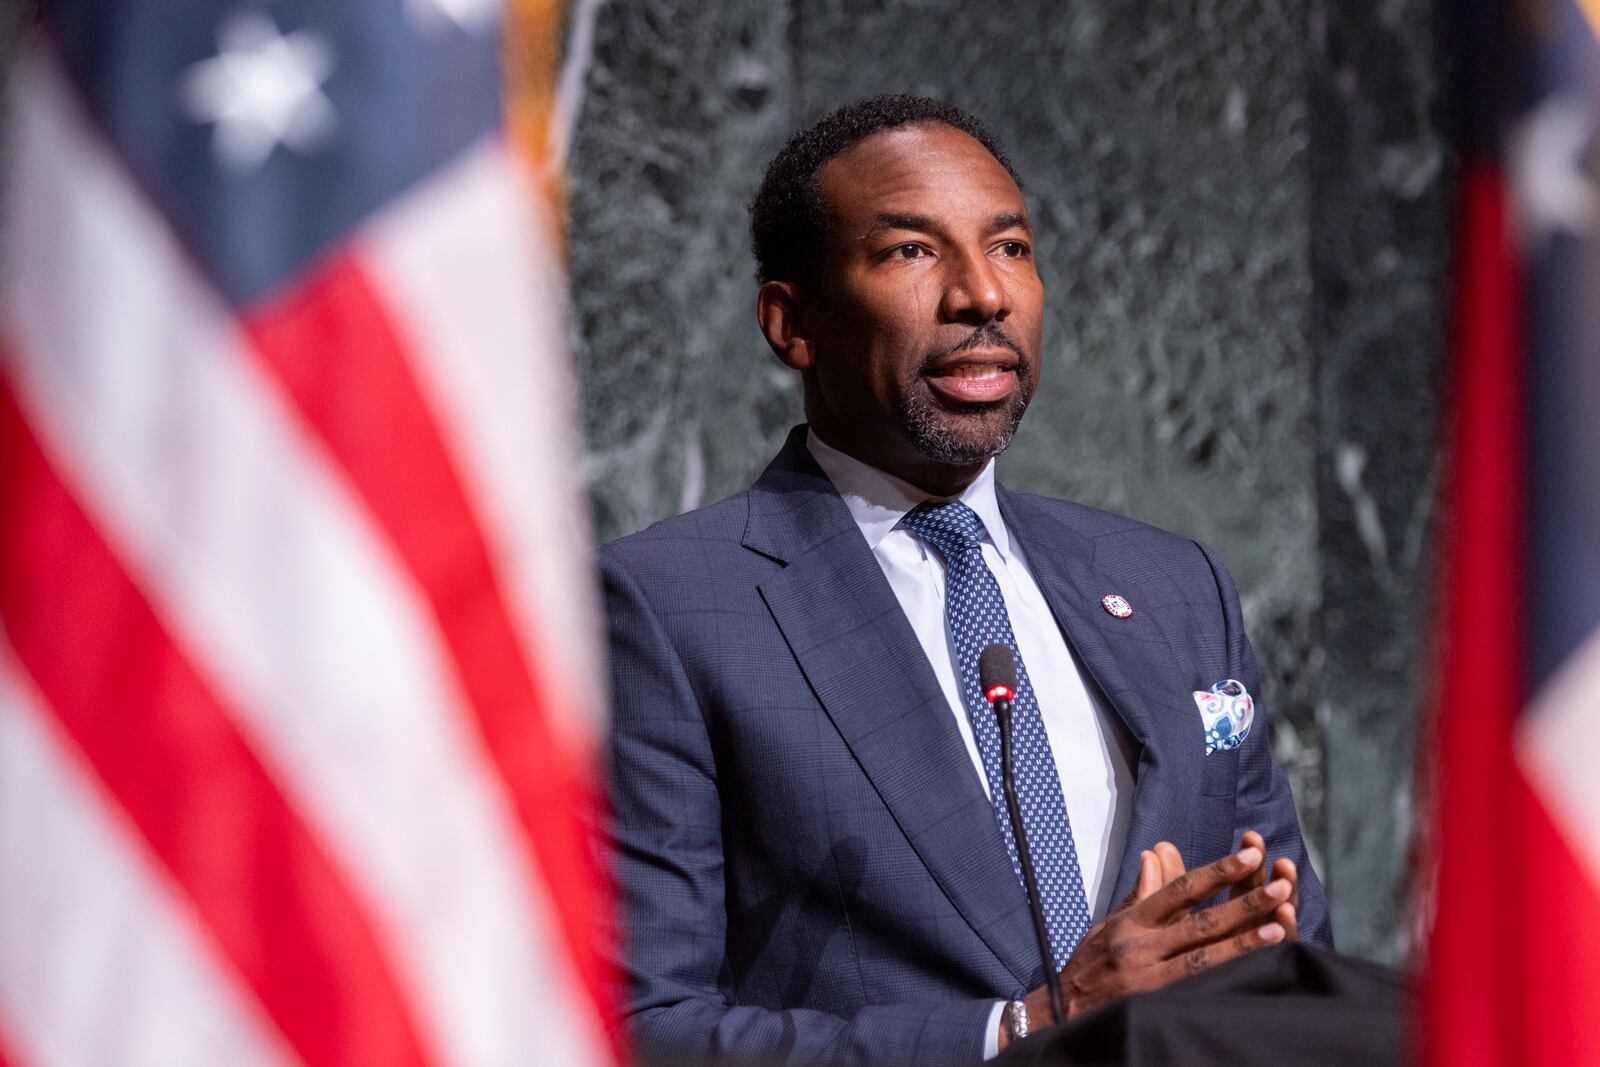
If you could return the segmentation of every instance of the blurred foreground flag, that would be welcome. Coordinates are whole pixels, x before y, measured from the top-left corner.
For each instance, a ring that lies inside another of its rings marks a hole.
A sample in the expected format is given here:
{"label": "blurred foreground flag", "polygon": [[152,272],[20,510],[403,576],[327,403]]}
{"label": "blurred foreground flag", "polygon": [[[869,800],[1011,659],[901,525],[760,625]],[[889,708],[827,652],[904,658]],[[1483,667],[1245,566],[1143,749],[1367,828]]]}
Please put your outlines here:
{"label": "blurred foreground flag", "polygon": [[600,717],[593,621],[579,502],[556,226],[501,122],[501,14],[493,0],[49,0],[10,77],[0,385],[0,1061],[22,1065],[600,1064],[613,1056],[600,1021],[605,982],[593,951],[608,899],[577,824],[594,809]]}
{"label": "blurred foreground flag", "polygon": [[1424,1001],[1426,1063],[1437,1064],[1600,1064],[1600,539],[1600,16],[1598,0],[1464,1],[1457,4],[1467,137],[1463,157],[1451,454],[1444,570],[1443,674],[1436,729],[1439,874]]}

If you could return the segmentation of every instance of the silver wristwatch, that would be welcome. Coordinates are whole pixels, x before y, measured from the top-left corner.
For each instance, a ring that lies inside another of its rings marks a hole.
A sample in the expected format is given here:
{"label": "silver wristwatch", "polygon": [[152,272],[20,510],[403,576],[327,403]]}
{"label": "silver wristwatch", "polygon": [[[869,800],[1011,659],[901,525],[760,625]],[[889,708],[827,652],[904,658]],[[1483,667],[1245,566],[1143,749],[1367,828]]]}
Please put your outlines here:
{"label": "silver wristwatch", "polygon": [[1026,1037],[1029,1032],[1029,1022],[1027,1009],[1023,1000],[1012,1000],[1006,1007],[1006,1021],[1010,1040],[1015,1041]]}

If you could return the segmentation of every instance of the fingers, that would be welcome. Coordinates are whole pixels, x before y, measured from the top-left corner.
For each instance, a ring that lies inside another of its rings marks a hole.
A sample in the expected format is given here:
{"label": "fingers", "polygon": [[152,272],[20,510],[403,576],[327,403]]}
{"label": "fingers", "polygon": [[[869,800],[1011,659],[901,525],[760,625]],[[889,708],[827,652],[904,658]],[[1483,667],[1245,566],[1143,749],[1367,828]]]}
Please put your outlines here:
{"label": "fingers", "polygon": [[[1152,851],[1157,859],[1160,876],[1159,888],[1172,882],[1186,873],[1185,865],[1179,849],[1169,841],[1160,841],[1153,846]],[[1175,916],[1167,921],[1175,921]]]}
{"label": "fingers", "polygon": [[1292,902],[1286,902],[1278,907],[1273,914],[1274,921],[1283,926],[1286,932],[1285,940],[1298,941],[1297,906]]}
{"label": "fingers", "polygon": [[1152,895],[1161,887],[1160,864],[1154,853],[1148,849],[1140,852],[1140,865],[1139,876],[1133,889],[1110,911],[1113,915],[1129,908]]}
{"label": "fingers", "polygon": [[[1264,864],[1249,876],[1236,883],[1230,891],[1230,897],[1240,896],[1265,884],[1267,872]],[[1266,854],[1266,847],[1264,839],[1260,833],[1254,830],[1246,830],[1240,840],[1240,849],[1255,848]]]}
{"label": "fingers", "polygon": [[1154,895],[1164,885],[1166,880],[1162,875],[1161,863],[1156,853],[1149,850],[1141,851],[1140,862],[1140,875],[1134,892],[1136,900],[1142,900]]}
{"label": "fingers", "polygon": [[1255,872],[1264,863],[1264,853],[1260,848],[1244,848],[1209,865],[1183,874],[1168,883],[1157,893],[1139,905],[1153,920],[1162,921],[1181,916],[1196,905]]}
{"label": "fingers", "polygon": [[1278,914],[1287,904],[1292,888],[1286,881],[1276,879],[1265,885],[1226,902],[1193,913],[1168,928],[1165,950],[1167,955],[1179,955],[1194,947],[1222,940],[1278,920]]}
{"label": "fingers", "polygon": [[1185,866],[1180,851],[1170,842],[1162,841],[1153,846],[1153,850],[1159,861],[1162,886],[1185,874]]}
{"label": "fingers", "polygon": [[[1265,853],[1256,835],[1243,838],[1241,850],[1205,867],[1185,872],[1178,849],[1164,841],[1140,853],[1138,877],[1132,892],[1115,913],[1092,926],[1069,959],[1059,978],[1069,1017],[1136,990],[1152,989],[1296,934],[1292,880],[1282,877],[1267,878]],[[1243,881],[1256,887],[1202,911],[1193,910],[1198,904]],[[1294,872],[1274,863],[1273,872]]]}
{"label": "fingers", "polygon": [[1294,889],[1291,901],[1297,905],[1299,901],[1298,873],[1296,865],[1293,860],[1286,857],[1281,857],[1272,863],[1272,877],[1284,879],[1289,882]]}
{"label": "fingers", "polygon": [[1170,959],[1158,967],[1162,985],[1203,971],[1248,953],[1283,941],[1287,933],[1282,925],[1272,922],[1240,933],[1223,941],[1203,945]]}

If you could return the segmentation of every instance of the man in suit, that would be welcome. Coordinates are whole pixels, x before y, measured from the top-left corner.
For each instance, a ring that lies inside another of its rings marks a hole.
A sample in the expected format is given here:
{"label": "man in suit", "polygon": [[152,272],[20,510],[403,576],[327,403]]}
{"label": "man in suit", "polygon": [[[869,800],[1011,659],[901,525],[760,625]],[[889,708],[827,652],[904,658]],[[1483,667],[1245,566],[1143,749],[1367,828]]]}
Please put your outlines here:
{"label": "man in suit", "polygon": [[1287,783],[1268,752],[1264,715],[1220,746],[1208,742],[1196,697],[1221,686],[1253,694],[1259,683],[1230,577],[1205,546],[1095,509],[1011,491],[994,482],[993,459],[1009,442],[1038,378],[1043,297],[1021,188],[1001,148],[971,116],[928,99],[885,96],[850,105],[795,136],[771,163],[752,209],[761,330],[778,358],[801,374],[807,418],[750,491],[608,545],[600,551],[610,629],[614,707],[612,855],[625,907],[624,1020],[639,1051],[670,1061],[974,1063],[1051,1018],[1041,950],[1000,785],[996,723],[976,679],[978,646],[1004,643],[1021,658],[1016,710],[1018,792],[1038,875],[1040,911],[1068,1016],[1289,937],[1330,944],[1325,898],[1306,858]]}

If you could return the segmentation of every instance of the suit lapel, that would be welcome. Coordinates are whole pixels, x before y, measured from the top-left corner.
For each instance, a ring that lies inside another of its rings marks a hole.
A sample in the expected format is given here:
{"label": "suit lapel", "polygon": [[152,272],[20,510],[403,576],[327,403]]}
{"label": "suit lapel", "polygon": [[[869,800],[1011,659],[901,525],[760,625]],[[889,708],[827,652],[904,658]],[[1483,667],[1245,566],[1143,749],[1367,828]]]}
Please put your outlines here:
{"label": "suit lapel", "polygon": [[1151,692],[1162,694],[1161,700],[1181,700],[1187,693],[1181,669],[1168,667],[1177,660],[1152,611],[1138,612],[1128,619],[1116,619],[1102,608],[1101,597],[1127,588],[1106,574],[1095,564],[1094,542],[1025,496],[997,486],[1001,509],[1012,535],[1021,542],[1029,565],[1060,627],[1100,691],[1140,746],[1128,833],[1112,897],[1113,906],[1131,891],[1137,879],[1139,855],[1165,836],[1175,836],[1174,817],[1181,818],[1181,797],[1199,795],[1199,781],[1189,782],[1193,769],[1173,751],[1170,716],[1150,698]]}
{"label": "suit lapel", "polygon": [[750,549],[786,563],[785,569],[761,584],[761,593],[814,692],[894,818],[948,898],[1020,984],[1036,981],[1039,965],[1024,894],[1015,877],[991,806],[953,722],[946,698],[895,595],[845,505],[805,449],[803,430],[797,430],[752,492],[745,542]]}

